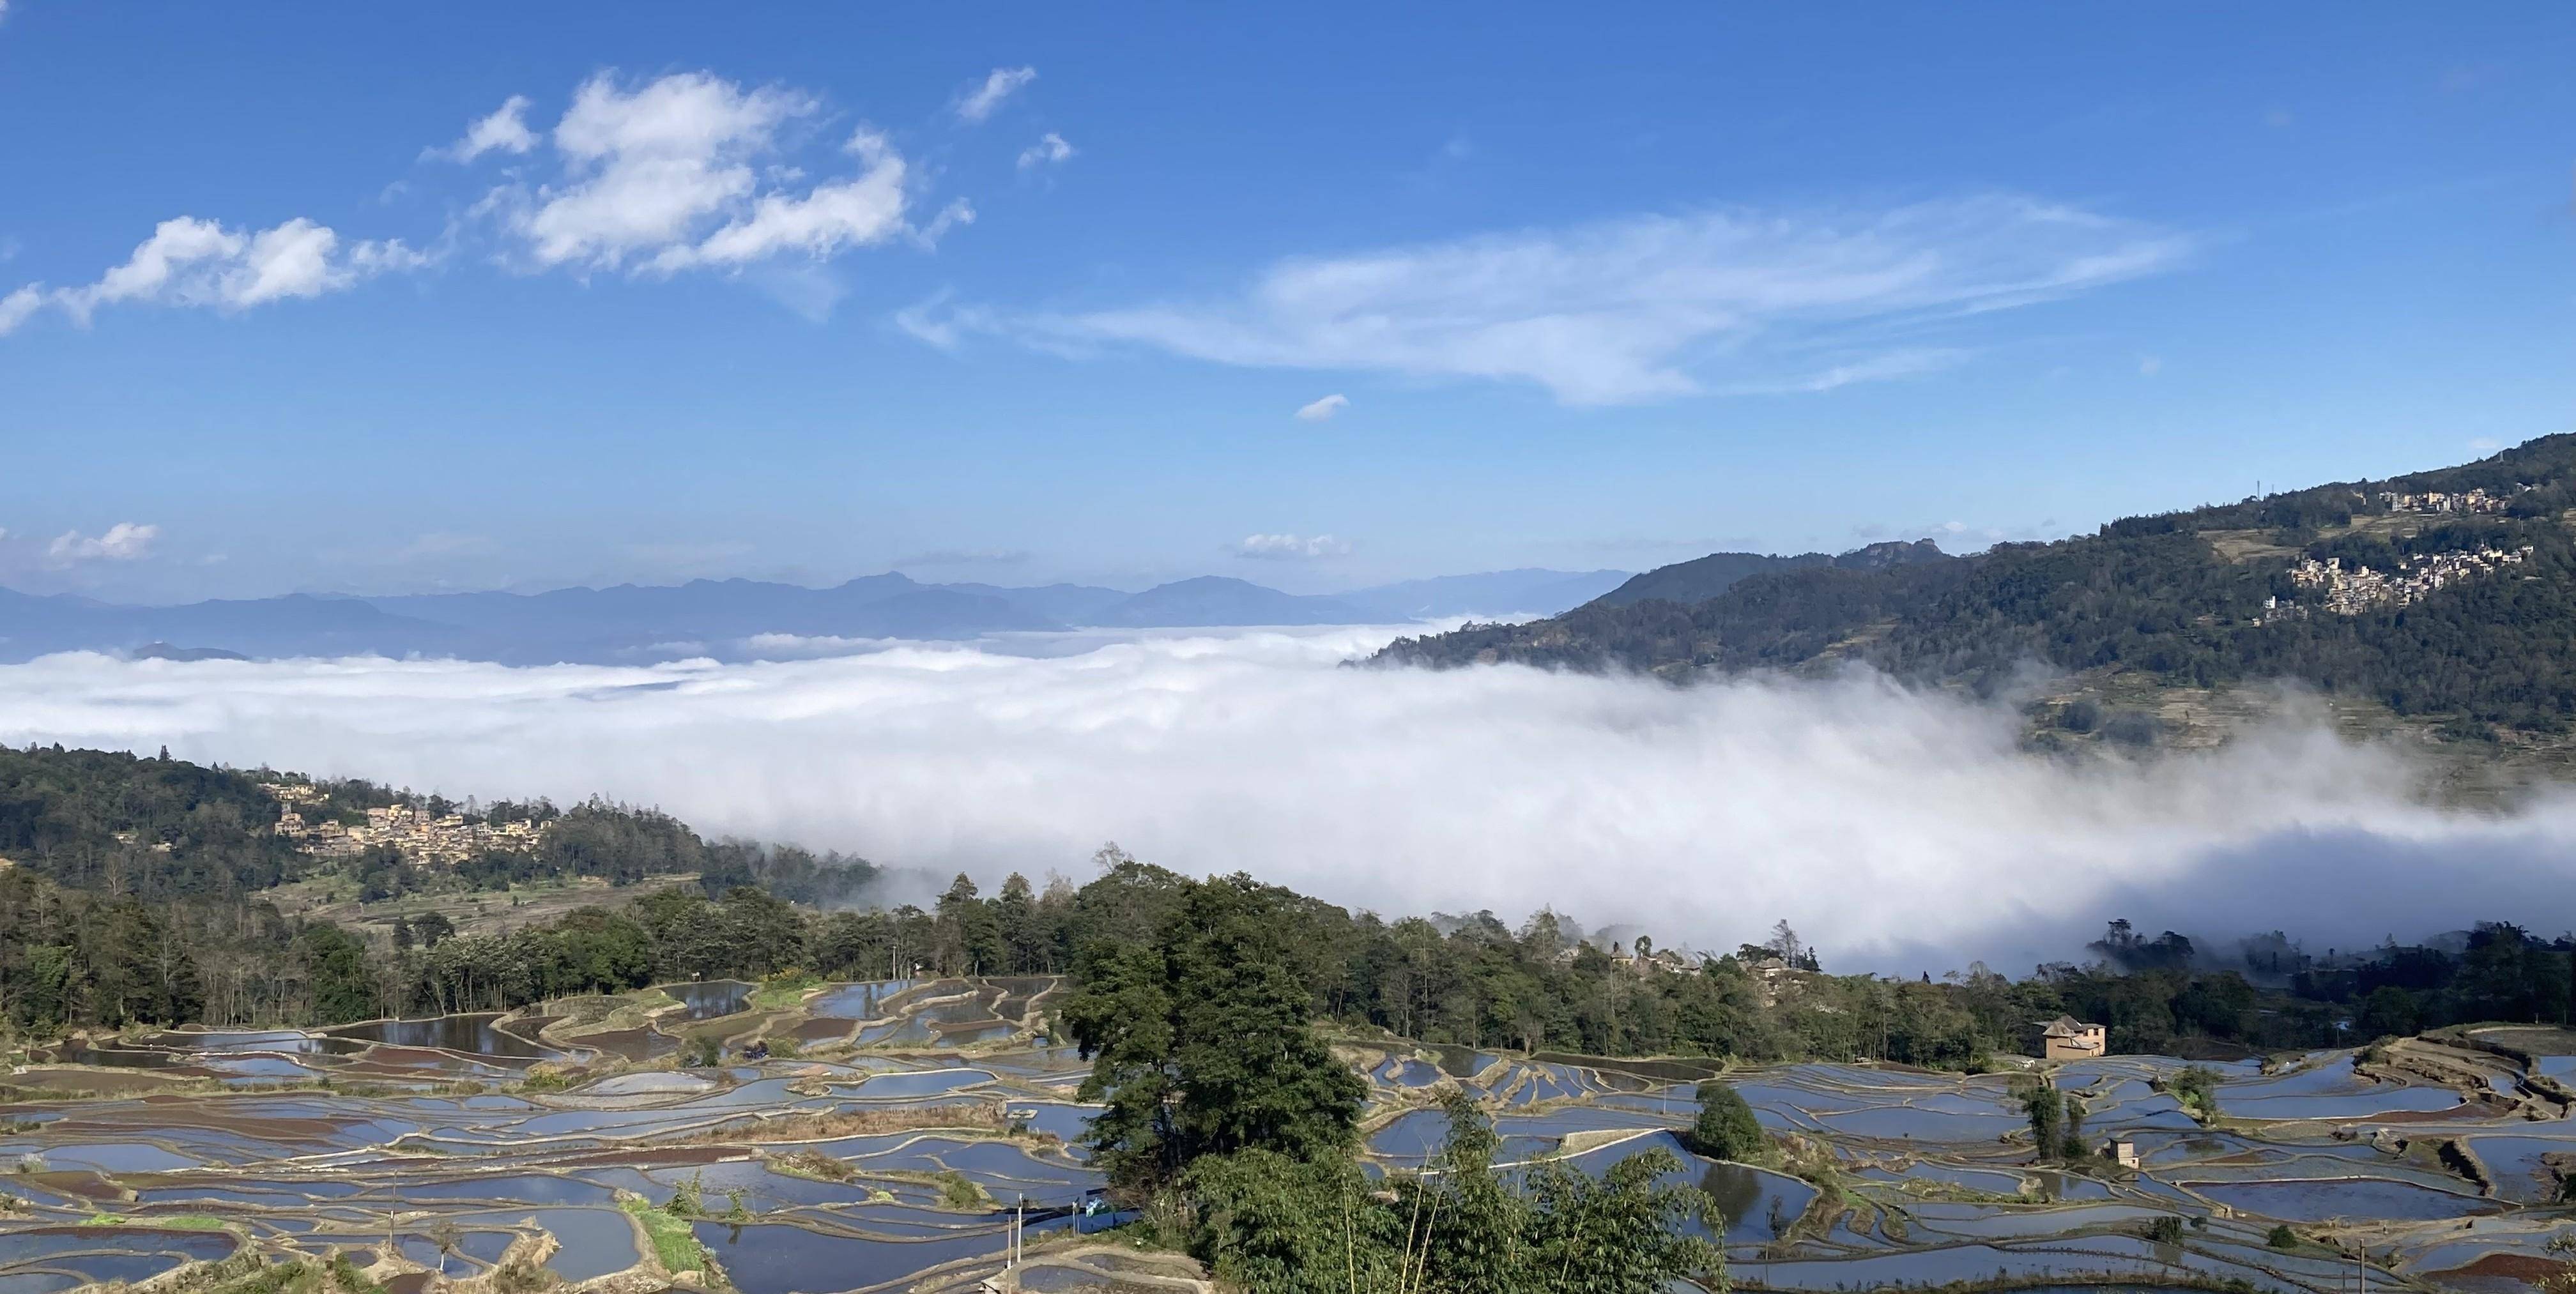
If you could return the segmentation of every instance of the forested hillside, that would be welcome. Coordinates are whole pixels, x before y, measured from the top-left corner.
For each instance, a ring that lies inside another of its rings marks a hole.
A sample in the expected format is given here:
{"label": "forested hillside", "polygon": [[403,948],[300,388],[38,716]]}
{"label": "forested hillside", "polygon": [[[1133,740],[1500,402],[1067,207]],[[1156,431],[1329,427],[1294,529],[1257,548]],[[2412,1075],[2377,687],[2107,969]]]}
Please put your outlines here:
{"label": "forested hillside", "polygon": [[[546,802],[459,803],[355,780],[320,781],[264,769],[253,772],[118,752],[0,747],[0,1008],[21,1023],[345,1018],[357,1000],[333,975],[375,974],[370,941],[398,945],[374,951],[410,953],[413,931],[397,921],[363,933],[289,915],[324,890],[376,904],[415,895],[446,903],[509,902],[512,887],[605,883],[610,888],[694,875],[706,894],[753,886],[778,902],[845,903],[873,885],[879,870],[864,860],[739,840],[708,841],[667,813],[594,799],[564,810]],[[452,863],[426,864],[391,846],[323,857],[277,830],[284,807],[271,786],[289,787],[305,820],[364,825],[368,810],[404,805],[466,821],[543,823],[545,830],[518,847],[496,847]],[[691,934],[756,949],[740,928],[700,921]],[[444,916],[423,924],[419,952],[427,954],[453,926]],[[371,986],[364,998],[368,1014],[389,1000]],[[567,966],[596,964],[585,951],[563,954]],[[478,964],[467,961],[457,972],[471,983]]]}
{"label": "forested hillside", "polygon": [[[247,880],[354,864],[287,851],[261,821],[277,811],[259,783],[282,778],[121,754],[47,749],[0,751],[0,800],[18,861],[0,871],[0,1030],[45,1036],[68,1028],[146,1023],[315,1024],[397,1014],[511,1008],[555,996],[682,980],[812,973],[836,979],[1073,972],[1153,941],[1211,884],[1254,904],[1287,974],[1320,1018],[1431,1042],[1535,1051],[1884,1059],[1953,1068],[2023,1046],[2030,1022],[2065,1012],[2109,1024],[2117,1050],[2286,1048],[2480,1018],[2567,1022],[2576,1003],[2576,941],[2536,939],[2509,925],[2484,926],[2448,949],[2397,947],[2317,959],[2279,936],[2212,961],[2173,933],[2147,941],[2116,922],[2091,965],[2047,965],[2018,982],[1976,966],[1938,980],[1832,975],[1784,924],[1769,943],[1718,956],[1602,946],[1550,911],[1511,925],[1490,914],[1381,917],[1243,878],[1201,882],[1103,848],[1087,883],[1011,876],[990,894],[959,875],[929,907],[862,905],[878,869],[860,860],[788,847],[707,841],[670,816],[592,801],[560,814],[542,803],[491,805],[486,813],[553,815],[559,824],[524,866],[575,868],[592,879],[593,904],[515,928],[462,931],[442,917],[339,924],[289,912]],[[358,806],[404,794],[353,781],[331,785],[329,803]],[[661,875],[694,870],[700,883],[619,890],[596,883]],[[406,867],[415,884],[454,887],[466,877]]]}
{"label": "forested hillside", "polygon": [[[1912,680],[1992,687],[2034,662],[2061,670],[2206,689],[2282,677],[2378,704],[2458,738],[2564,733],[2576,711],[2576,541],[2576,434],[2545,437],[2468,465],[2380,481],[2343,482],[2229,504],[2113,521],[2094,534],[2048,543],[2005,544],[1963,559],[1814,565],[1742,575],[1708,598],[1600,599],[1556,618],[1399,640],[1377,656],[1379,662],[1444,666],[1496,660],[1581,669],[1632,668],[1670,676],[1862,660]],[[1689,580],[1659,578],[1688,564],[1638,576],[1628,587],[1689,589]]]}

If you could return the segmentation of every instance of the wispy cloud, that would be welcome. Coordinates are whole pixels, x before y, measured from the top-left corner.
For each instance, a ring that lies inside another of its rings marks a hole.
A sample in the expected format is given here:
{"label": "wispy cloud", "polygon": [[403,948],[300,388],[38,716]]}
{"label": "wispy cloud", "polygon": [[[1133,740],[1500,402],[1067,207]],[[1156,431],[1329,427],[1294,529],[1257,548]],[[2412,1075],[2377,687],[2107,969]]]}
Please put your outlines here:
{"label": "wispy cloud", "polygon": [[[1233,298],[1066,312],[986,315],[990,325],[1025,341],[1059,347],[1144,347],[1226,364],[1533,382],[1570,404],[1636,403],[1734,389],[1822,388],[1919,372],[1963,351],[1919,339],[1934,326],[1965,326],[1966,317],[2032,305],[2175,268],[2192,252],[2192,239],[2174,231],[2014,194],[1987,194],[1867,212],[1728,209],[1618,219],[1565,229],[1515,232],[1273,264]],[[1829,350],[1838,357],[1820,372],[1809,357]]]}
{"label": "wispy cloud", "polygon": [[1017,166],[1022,170],[1063,163],[1076,155],[1076,150],[1060,134],[1051,131],[1044,134],[1037,143],[1022,151],[1017,160]]}
{"label": "wispy cloud", "polygon": [[1335,392],[1298,408],[1293,416],[1299,420],[1311,422],[1328,421],[1351,404],[1346,396]]}
{"label": "wispy cloud", "polygon": [[981,81],[961,90],[952,103],[952,109],[960,120],[970,124],[979,124],[990,118],[1006,100],[1036,79],[1037,73],[1033,67],[1022,66],[1015,68],[996,68]]}
{"label": "wispy cloud", "polygon": [[968,333],[995,331],[997,324],[991,312],[983,308],[957,304],[953,289],[943,288],[924,299],[895,312],[891,318],[897,328],[920,341],[943,350],[954,350]]}
{"label": "wispy cloud", "polygon": [[1234,551],[1237,557],[1261,560],[1312,560],[1345,555],[1351,550],[1348,543],[1330,534],[1305,536],[1289,533],[1250,534],[1236,544]]}
{"label": "wispy cloud", "polygon": [[158,525],[119,522],[94,537],[76,531],[67,531],[53,540],[48,547],[47,555],[53,562],[64,565],[92,561],[134,561],[146,557],[160,533]]}
{"label": "wispy cloud", "polygon": [[441,159],[467,164],[490,151],[524,155],[536,146],[538,138],[526,123],[526,114],[532,103],[525,95],[512,95],[495,112],[471,123],[463,136],[451,145],[424,151],[424,159]]}

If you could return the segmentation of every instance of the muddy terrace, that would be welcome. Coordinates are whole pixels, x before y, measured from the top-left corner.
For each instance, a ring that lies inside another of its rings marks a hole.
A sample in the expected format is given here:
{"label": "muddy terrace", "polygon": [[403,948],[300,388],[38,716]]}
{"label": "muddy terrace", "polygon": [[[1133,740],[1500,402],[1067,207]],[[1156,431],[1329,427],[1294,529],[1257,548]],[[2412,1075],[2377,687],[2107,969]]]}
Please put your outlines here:
{"label": "muddy terrace", "polygon": [[[1189,1264],[1095,1241],[1098,1178],[1075,1145],[1087,1113],[1072,1097],[1086,1066],[1046,1036],[1056,980],[1015,978],[767,988],[720,982],[550,1003],[518,1013],[375,1022],[321,1031],[162,1032],[76,1040],[38,1053],[11,1075],[0,1145],[0,1294],[47,1294],[114,1282],[171,1291],[208,1287],[293,1258],[328,1262],[396,1294],[694,1290],[789,1294],[886,1289],[967,1290],[992,1277],[1032,1290],[1193,1288]],[[2164,1088],[2182,1061],[2130,1056],[2058,1067],[2057,1083],[2083,1096],[2089,1135],[2133,1141],[2141,1170],[2040,1166],[2009,1080],[1830,1064],[1738,1069],[1725,1074],[1787,1146],[1790,1172],[1699,1160],[1674,1141],[1714,1063],[1613,1061],[1352,1041],[1341,1050],[1372,1084],[1366,1143],[1377,1170],[1417,1167],[1439,1148],[1438,1093],[1464,1089],[1494,1114],[1507,1162],[1561,1154],[1594,1171],[1653,1146],[1673,1150],[1720,1207],[1715,1221],[1740,1288],[1821,1290],[1945,1284],[2244,1287],[2292,1292],[2369,1289],[2512,1289],[2559,1268],[2558,1171],[2576,1162],[2569,1054],[2559,1035],[2519,1030],[2404,1043],[2363,1060],[2345,1051],[2222,1067],[2214,1121],[2197,1120]],[[1026,1261],[1006,1272],[1011,1219],[1026,1208]]]}

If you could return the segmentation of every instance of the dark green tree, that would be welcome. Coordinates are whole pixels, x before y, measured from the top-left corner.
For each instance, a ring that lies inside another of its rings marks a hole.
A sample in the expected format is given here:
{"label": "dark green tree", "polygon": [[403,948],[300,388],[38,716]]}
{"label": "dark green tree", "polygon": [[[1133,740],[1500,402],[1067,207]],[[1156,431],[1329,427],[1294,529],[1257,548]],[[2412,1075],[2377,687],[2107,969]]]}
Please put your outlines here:
{"label": "dark green tree", "polygon": [[305,927],[295,941],[309,982],[315,1020],[324,1023],[342,1023],[370,1018],[378,1014],[375,976],[369,968],[365,943],[335,925],[322,921]]}
{"label": "dark green tree", "polygon": [[2030,1124],[2036,1149],[2043,1158],[2055,1158],[2062,1152],[2066,1105],[2057,1089],[2042,1078],[2028,1087],[2022,1093],[2022,1103]]}
{"label": "dark green tree", "polygon": [[1730,1086],[1713,1078],[1698,1083],[1698,1110],[1684,1143],[1695,1153],[1712,1158],[1759,1164],[1771,1159],[1771,1146],[1748,1103]]}
{"label": "dark green tree", "polygon": [[1197,1158],[1258,1148],[1306,1161],[1347,1152],[1366,1087],[1312,1031],[1310,990],[1291,967],[1282,910],[1293,896],[1239,876],[1184,883],[1176,905],[1149,942],[1094,942],[1083,955],[1083,988],[1064,1006],[1063,1019],[1093,1067],[1082,1098],[1106,1103],[1085,1138],[1114,1184],[1134,1191],[1167,1185]]}
{"label": "dark green tree", "polygon": [[991,905],[1003,954],[1002,964],[994,969],[1013,974],[1037,973],[1046,969],[1048,960],[1034,892],[1026,876],[1014,872],[1007,877],[997,897]]}

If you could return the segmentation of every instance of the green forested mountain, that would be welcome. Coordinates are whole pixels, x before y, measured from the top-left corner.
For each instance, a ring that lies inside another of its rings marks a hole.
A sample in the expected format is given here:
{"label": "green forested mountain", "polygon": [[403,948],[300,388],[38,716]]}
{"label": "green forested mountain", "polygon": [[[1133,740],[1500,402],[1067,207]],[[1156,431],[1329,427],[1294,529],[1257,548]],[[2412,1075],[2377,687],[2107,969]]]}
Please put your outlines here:
{"label": "green forested mountain", "polygon": [[[1669,676],[1862,660],[1912,680],[1991,687],[2035,662],[2067,672],[2162,687],[2216,688],[2283,677],[2384,706],[2455,738],[2567,732],[2576,704],[2576,433],[2538,439],[2475,463],[2381,481],[2342,482],[2228,504],[2111,521],[2094,534],[2048,543],[2003,544],[1976,556],[1897,562],[1782,560],[1789,568],[1746,573],[1699,598],[1689,569],[1713,562],[1720,576],[1743,566],[1726,554],[1637,576],[1626,589],[1670,589],[1670,596],[1606,597],[1557,617],[1518,625],[1478,625],[1390,644],[1378,661],[1440,666],[1497,660],[1586,669],[1627,667]],[[2071,706],[2063,722],[2078,730],[2096,721],[2094,712]]]}
{"label": "green forested mountain", "polygon": [[1861,570],[1944,560],[1944,554],[1928,539],[1910,543],[1899,541],[1880,542],[1837,556],[1814,552],[1786,557],[1739,552],[1725,552],[1670,565],[1632,577],[1597,601],[1614,606],[1627,606],[1651,600],[1694,603],[1716,597],[1740,581],[1751,576],[1817,568]]}

